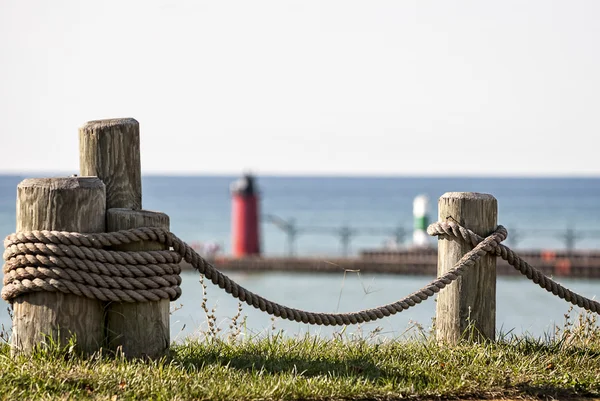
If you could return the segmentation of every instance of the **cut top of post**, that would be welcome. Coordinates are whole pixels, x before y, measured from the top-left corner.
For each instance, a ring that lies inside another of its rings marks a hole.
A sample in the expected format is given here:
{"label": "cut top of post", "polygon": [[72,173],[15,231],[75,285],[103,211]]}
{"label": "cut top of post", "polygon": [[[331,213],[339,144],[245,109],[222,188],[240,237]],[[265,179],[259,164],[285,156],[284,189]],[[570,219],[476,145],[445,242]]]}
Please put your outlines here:
{"label": "cut top of post", "polygon": [[94,189],[105,185],[95,176],[80,176],[78,177],[67,177],[45,178],[29,178],[25,179],[18,184],[17,189],[24,188],[46,188],[50,190],[56,189],[60,190],[67,189],[74,189],[79,188]]}
{"label": "cut top of post", "polygon": [[490,234],[490,227],[496,227],[497,215],[497,201],[495,197],[489,194],[470,192],[447,192],[439,198],[439,221],[453,221],[470,230],[484,237]]}
{"label": "cut top of post", "polygon": [[456,199],[482,200],[488,200],[486,201],[497,200],[493,195],[483,193],[471,192],[447,192],[441,196],[441,198]]}
{"label": "cut top of post", "polygon": [[118,126],[139,126],[139,122],[133,118],[116,118],[114,119],[98,120],[90,121],[83,125],[82,129],[100,129],[113,127]]}

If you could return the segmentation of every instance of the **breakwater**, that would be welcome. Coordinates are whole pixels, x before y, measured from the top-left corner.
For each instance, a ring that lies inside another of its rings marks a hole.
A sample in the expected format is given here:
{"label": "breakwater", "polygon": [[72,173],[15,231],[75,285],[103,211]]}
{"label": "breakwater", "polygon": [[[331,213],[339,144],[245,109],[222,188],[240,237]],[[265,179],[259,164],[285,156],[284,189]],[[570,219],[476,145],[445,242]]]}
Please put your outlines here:
{"label": "breakwater", "polygon": [[[426,249],[386,250],[367,250],[360,252],[359,257],[347,258],[309,257],[249,257],[243,258],[223,257],[215,258],[212,262],[218,269],[228,271],[268,271],[338,273],[347,270],[358,271],[366,273],[378,273],[408,275],[422,275],[437,276],[437,249],[433,248]],[[526,250],[518,252],[522,258],[545,274],[551,276],[581,278],[600,278],[600,251],[570,250]],[[497,275],[512,276],[521,274],[503,260],[497,259]],[[183,268],[188,269],[192,267],[184,263]]]}

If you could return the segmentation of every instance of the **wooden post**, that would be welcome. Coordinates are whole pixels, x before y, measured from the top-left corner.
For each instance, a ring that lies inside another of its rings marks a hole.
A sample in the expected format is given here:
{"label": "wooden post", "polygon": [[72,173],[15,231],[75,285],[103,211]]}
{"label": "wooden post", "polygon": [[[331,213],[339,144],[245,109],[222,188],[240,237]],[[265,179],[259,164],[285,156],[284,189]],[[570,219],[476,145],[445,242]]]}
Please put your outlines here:
{"label": "wooden post", "polygon": [[[170,301],[166,299],[159,301],[132,303],[110,303],[107,309],[107,342],[109,349],[116,350],[120,347],[124,355],[135,358],[142,357],[157,358],[165,355],[170,343],[170,318],[169,309]],[[136,211],[128,209],[108,209],[107,214],[107,228],[108,232],[141,227],[157,227],[169,230],[169,217],[164,213],[145,211]],[[117,250],[130,251],[151,250],[162,250],[167,248],[162,244],[151,242],[145,242],[113,247]]]}
{"label": "wooden post", "polygon": [[[17,190],[17,231],[50,230],[91,233],[105,232],[105,187],[101,180],[95,177],[70,177],[68,178],[26,179],[19,184]],[[12,338],[13,352],[30,352],[34,347],[45,340],[44,336],[48,335],[64,346],[72,335],[76,336],[78,350],[86,354],[92,354],[102,346],[104,333],[104,314],[103,303],[97,300],[59,292],[36,292],[18,296],[13,303],[13,333]]]}
{"label": "wooden post", "polygon": [[89,122],[79,129],[80,151],[80,172],[82,176],[97,176],[105,183],[107,196],[106,205],[107,209],[114,208],[142,209],[142,195],[139,124],[134,118],[93,121]]}
{"label": "wooden post", "polygon": [[[80,144],[80,169],[82,174],[95,174],[105,182],[106,188],[108,214],[107,227],[108,231],[140,227],[144,225],[163,227],[168,228],[168,219],[166,215],[145,212],[133,213],[142,207],[139,123],[133,119],[114,119],[88,122],[79,130]],[[123,303],[108,303],[106,307],[109,348],[121,346],[125,355],[131,357],[139,357],[143,356],[158,357],[164,354],[170,342],[169,323],[169,300],[149,302],[144,305],[127,305]],[[156,244],[141,244],[137,247],[120,248],[130,250],[145,250],[156,249]],[[119,208],[128,210],[114,211]]]}
{"label": "wooden post", "polygon": [[[440,291],[437,301],[436,312],[436,321],[437,339],[444,342],[455,344],[462,338],[478,341],[484,339],[495,340],[496,290],[496,256],[484,255],[477,264],[466,271],[464,275],[444,289]],[[453,221],[471,230],[481,236],[486,237],[497,228],[497,201],[493,196],[486,194],[463,192],[448,192],[439,199],[439,221]],[[438,246],[438,277],[453,268],[460,258],[472,248],[464,243],[450,240],[439,237]],[[471,330],[467,331],[470,323]]]}

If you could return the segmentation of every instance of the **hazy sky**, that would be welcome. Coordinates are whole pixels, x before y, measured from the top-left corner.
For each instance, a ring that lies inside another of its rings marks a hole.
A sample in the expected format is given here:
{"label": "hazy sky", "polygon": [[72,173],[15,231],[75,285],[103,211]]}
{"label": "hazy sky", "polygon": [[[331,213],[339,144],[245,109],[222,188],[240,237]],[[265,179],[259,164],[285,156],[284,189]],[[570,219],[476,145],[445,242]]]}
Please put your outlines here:
{"label": "hazy sky", "polygon": [[78,172],[78,127],[90,120],[117,117],[136,117],[140,125],[143,173],[239,173],[248,168],[260,174],[545,175],[600,175],[600,13],[600,1],[348,1],[224,1],[144,0],[94,1],[0,0],[0,128],[2,143],[0,171],[18,173],[46,171]]}

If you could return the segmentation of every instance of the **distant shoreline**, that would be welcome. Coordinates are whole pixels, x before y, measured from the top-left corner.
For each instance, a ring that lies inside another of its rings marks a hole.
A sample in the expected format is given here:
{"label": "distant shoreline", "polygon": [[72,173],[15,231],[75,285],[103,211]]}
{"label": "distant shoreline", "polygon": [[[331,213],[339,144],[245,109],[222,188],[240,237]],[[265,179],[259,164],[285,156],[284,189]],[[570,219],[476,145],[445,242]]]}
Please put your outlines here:
{"label": "distant shoreline", "polygon": [[[264,272],[298,272],[337,273],[347,271],[358,271],[362,273],[385,274],[437,276],[437,250],[432,249],[421,252],[372,252],[361,257],[346,258],[332,257],[299,257],[295,258],[279,257],[250,257],[244,258],[222,257],[215,258],[211,263],[218,269],[223,271]],[[559,277],[600,279],[600,251],[531,250],[518,253],[535,268],[548,276]],[[497,265],[497,276],[517,276],[522,274],[503,260],[498,258]],[[194,269],[187,263],[182,261],[182,269],[187,270]]]}

